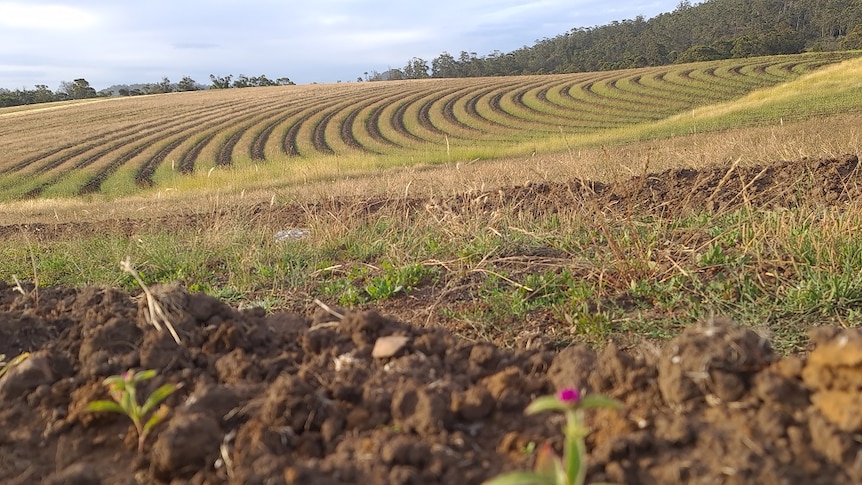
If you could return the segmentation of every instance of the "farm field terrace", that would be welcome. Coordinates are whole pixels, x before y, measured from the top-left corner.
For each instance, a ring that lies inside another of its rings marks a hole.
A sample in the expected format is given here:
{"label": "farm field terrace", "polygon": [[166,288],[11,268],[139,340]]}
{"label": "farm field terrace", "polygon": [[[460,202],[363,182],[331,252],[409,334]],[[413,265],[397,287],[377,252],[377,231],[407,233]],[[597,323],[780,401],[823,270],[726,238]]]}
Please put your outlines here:
{"label": "farm field terrace", "polygon": [[[154,189],[187,191],[215,187],[236,191],[271,186],[287,186],[364,174],[388,168],[488,160],[559,152],[574,148],[618,144],[643,139],[686,134],[695,129],[713,130],[743,122],[754,124],[764,115],[751,110],[731,116],[705,115],[702,122],[673,120],[674,116],[736,100],[756,90],[786,83],[825,66],[853,58],[859,53],[817,53],[594,73],[545,76],[427,80],[224,90],[126,98],[54,106],[38,105],[31,110],[0,111],[0,198],[64,197],[93,194],[120,197]],[[768,117],[790,122],[811,114],[781,102]],[[830,106],[811,101],[812,109],[830,110]]]}
{"label": "farm field terrace", "polygon": [[[862,170],[862,62],[856,52],[748,59],[616,72],[509,78],[237,90],[145,97],[0,113],[0,191],[0,477],[10,483],[271,483],[280,484],[417,483],[480,483],[502,472],[530,468],[545,442],[561,452],[560,416],[523,414],[530,400],[568,387],[615,398],[623,408],[588,411],[586,480],[625,483],[861,483],[858,407],[862,385]],[[145,396],[164,384],[175,387],[164,401],[164,417],[143,440],[119,413],[89,412],[89,403],[110,398],[103,379],[132,370],[156,371],[138,390]],[[151,296],[118,264],[127,259]],[[163,321],[150,312],[153,300],[165,309]]]}

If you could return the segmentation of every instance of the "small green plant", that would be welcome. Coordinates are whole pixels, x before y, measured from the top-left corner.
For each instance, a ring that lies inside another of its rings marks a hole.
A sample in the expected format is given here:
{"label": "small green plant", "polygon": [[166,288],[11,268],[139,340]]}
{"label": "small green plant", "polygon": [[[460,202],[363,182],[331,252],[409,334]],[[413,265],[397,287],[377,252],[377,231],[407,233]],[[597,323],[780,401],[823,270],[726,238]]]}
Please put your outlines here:
{"label": "small green plant", "polygon": [[598,395],[582,396],[578,390],[569,388],[561,391],[556,395],[539,397],[525,409],[525,414],[534,414],[547,411],[559,411],[565,413],[566,423],[563,431],[565,436],[563,457],[559,457],[548,442],[539,449],[536,459],[534,471],[524,471],[507,473],[487,481],[484,485],[583,485],[586,477],[586,451],[585,438],[590,430],[583,425],[583,414],[586,409],[603,407],[619,409],[620,405],[616,400]]}
{"label": "small green plant", "polygon": [[138,452],[143,451],[145,441],[152,428],[166,418],[169,408],[163,405],[153,412],[156,407],[176,390],[177,386],[170,384],[164,384],[151,393],[146,399],[143,405],[138,405],[136,386],[140,382],[153,378],[156,374],[156,370],[149,370],[134,372],[130,370],[118,376],[110,376],[103,381],[114,401],[100,400],[89,403],[86,410],[90,412],[116,412],[128,416],[134,424],[138,434]]}
{"label": "small green plant", "polygon": [[27,351],[6,362],[6,354],[0,354],[0,379],[13,367],[18,365],[28,358],[30,355]]}

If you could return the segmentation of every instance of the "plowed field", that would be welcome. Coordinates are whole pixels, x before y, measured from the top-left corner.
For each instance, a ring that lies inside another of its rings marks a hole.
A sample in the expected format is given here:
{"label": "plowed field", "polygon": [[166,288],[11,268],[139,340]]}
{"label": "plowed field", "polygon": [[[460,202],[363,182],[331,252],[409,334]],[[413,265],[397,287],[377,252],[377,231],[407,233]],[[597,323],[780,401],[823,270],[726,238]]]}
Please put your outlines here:
{"label": "plowed field", "polygon": [[[501,472],[530,466],[537,446],[548,441],[559,450],[561,421],[550,415],[523,416],[523,409],[534,398],[568,386],[611,396],[625,404],[621,411],[603,410],[588,415],[590,427],[588,480],[624,483],[700,483],[819,484],[862,483],[862,331],[824,326],[811,329],[808,351],[782,357],[772,350],[769,339],[718,317],[691,324],[674,339],[660,345],[631,339],[599,349],[557,341],[547,329],[561,322],[525,325],[522,338],[505,349],[488,342],[462,339],[463,332],[430,311],[444,296],[431,287],[362,311],[328,310],[310,303],[303,314],[239,310],[204,294],[192,294],[181,286],[155,286],[152,291],[167,308],[181,343],[146,322],[146,299],[112,288],[38,288],[0,283],[0,353],[10,358],[29,351],[30,357],[0,377],[0,481],[6,484],[225,483],[245,484],[478,483]],[[504,188],[477,199],[476,194],[446,200],[448,210],[463,213],[517,203],[525,211],[550,212],[592,199],[600,206],[654,213],[664,218],[744,206],[756,210],[849,206],[860,196],[858,157],[847,156],[829,160],[804,160],[736,170],[675,170],[609,185],[579,181]],[[101,380],[129,369],[156,369],[159,375],[140,390],[143,395],[165,382],[181,386],[166,402],[172,410],[138,453],[134,429],[123,415],[85,412],[87,402],[109,398]],[[32,229],[46,240],[84,231],[114,231],[123,224],[113,220],[108,227],[99,222],[43,225]],[[429,200],[373,199],[334,202],[318,210],[334,211],[340,202],[370,214],[387,204],[399,204],[407,210],[428,210]],[[266,210],[270,221],[300,225],[315,207],[254,207],[249,218]],[[386,336],[404,336],[406,343],[391,356],[374,356],[375,343]],[[167,227],[189,224],[188,213],[153,222]],[[0,229],[0,238],[19,229],[9,225]],[[469,294],[445,296],[469,301]]]}

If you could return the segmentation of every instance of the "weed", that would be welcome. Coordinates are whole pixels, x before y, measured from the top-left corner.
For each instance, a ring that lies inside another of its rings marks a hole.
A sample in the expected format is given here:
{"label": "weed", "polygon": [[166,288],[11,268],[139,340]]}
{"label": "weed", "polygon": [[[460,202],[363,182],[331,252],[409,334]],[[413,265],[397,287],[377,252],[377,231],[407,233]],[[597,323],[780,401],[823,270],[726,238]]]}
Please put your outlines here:
{"label": "weed", "polygon": [[30,355],[27,351],[6,362],[6,354],[0,354],[0,379],[10,370],[14,367],[20,364],[27,359]]}
{"label": "weed", "polygon": [[147,370],[138,372],[128,371],[123,374],[108,377],[102,382],[108,388],[113,401],[104,400],[94,401],[87,405],[86,410],[90,412],[114,412],[126,415],[134,424],[138,437],[138,451],[142,453],[146,439],[153,428],[167,417],[170,408],[163,405],[156,409],[156,407],[176,390],[177,386],[170,384],[164,384],[151,393],[141,406],[137,401],[136,386],[141,382],[153,378],[156,374],[156,370]]}
{"label": "weed", "polygon": [[525,413],[529,415],[549,411],[561,412],[565,415],[566,421],[563,431],[564,437],[564,448],[562,457],[557,455],[548,442],[539,449],[533,472],[515,472],[504,474],[486,482],[485,485],[581,485],[585,482],[587,468],[585,439],[589,432],[584,423],[584,411],[593,408],[619,408],[620,404],[613,399],[597,395],[582,396],[577,389],[563,389],[556,395],[539,397],[526,408]]}

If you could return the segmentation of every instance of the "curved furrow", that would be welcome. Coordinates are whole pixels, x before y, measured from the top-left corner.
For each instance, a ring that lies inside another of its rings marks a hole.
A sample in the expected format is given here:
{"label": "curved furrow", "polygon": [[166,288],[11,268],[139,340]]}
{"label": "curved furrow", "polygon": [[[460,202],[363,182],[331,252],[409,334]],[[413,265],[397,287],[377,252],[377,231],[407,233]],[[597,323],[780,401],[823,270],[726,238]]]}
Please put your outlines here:
{"label": "curved furrow", "polygon": [[[34,169],[28,174],[35,175],[47,172],[61,165],[66,161],[81,155],[103,144],[117,139],[133,137],[137,137],[141,131],[165,126],[166,122],[173,119],[169,114],[163,117],[151,120],[147,124],[129,126],[100,133],[56,148],[30,157],[0,169],[0,174],[12,173],[24,170],[39,161],[45,160],[45,165]],[[222,105],[208,108],[207,112],[226,108]],[[50,161],[55,155],[59,155],[56,160]]]}
{"label": "curved furrow", "polygon": [[[345,116],[338,122],[338,130],[341,141],[351,149],[362,151],[369,153],[381,154],[380,152],[361,142],[356,136],[357,128],[366,134],[373,140],[378,141],[382,138],[375,126],[369,127],[370,114],[360,124],[356,121],[361,113],[376,105],[386,102],[392,98],[392,93],[387,92],[378,95],[375,97],[370,97],[363,102],[351,105],[349,110]],[[379,111],[383,107],[378,107],[375,111]],[[376,130],[376,136],[371,133]],[[384,139],[383,143],[389,142]]]}
{"label": "curved furrow", "polygon": [[[464,91],[471,88],[466,88],[458,92],[458,95],[453,95],[444,102],[441,108],[441,113],[444,120],[449,124],[455,127],[460,131],[465,131],[470,132],[471,135],[482,131],[466,123],[455,115],[455,104],[459,101],[466,95]],[[453,133],[448,133],[452,136],[459,137]]]}
{"label": "curved furrow", "polygon": [[355,150],[378,154],[380,153],[371,149],[360,143],[353,133],[353,125],[361,110],[370,105],[365,104],[361,108],[353,109],[343,118],[338,123],[338,130],[341,141],[350,148]]}
{"label": "curved furrow", "polygon": [[[432,135],[438,135],[438,137],[444,137],[450,134],[434,124],[432,120],[431,111],[434,106],[441,102],[441,100],[463,89],[463,87],[459,88],[454,88],[444,91],[433,93],[429,96],[424,97],[411,104],[411,107],[421,102],[417,109],[417,122],[420,127]],[[428,139],[433,141],[433,138]]]}
{"label": "curved furrow", "polygon": [[[196,134],[210,130],[215,130],[224,125],[226,119],[235,119],[237,113],[234,109],[228,112],[215,114],[204,118],[194,118],[186,123],[195,130],[184,129],[167,134],[163,138],[180,135],[175,141],[168,144],[157,152],[151,157],[143,161],[136,172],[136,183],[141,186],[147,186],[152,185],[151,177],[170,153],[179,148]],[[196,157],[206,145],[201,145],[196,153],[193,146],[180,155],[180,163],[177,169],[180,173],[189,174],[194,171],[195,160],[186,159],[190,152],[194,152]],[[242,111],[247,112],[254,107]]]}
{"label": "curved furrow", "polygon": [[771,85],[785,82],[792,77],[795,77],[786,72],[781,70],[775,63],[765,63],[758,65],[754,72],[761,73],[764,77],[768,77]]}
{"label": "curved furrow", "polygon": [[217,154],[216,159],[216,166],[229,166],[232,162],[232,155],[234,148],[244,133],[248,130],[250,125],[246,125],[228,135],[227,137],[220,147],[216,149]]}
{"label": "curved furrow", "polygon": [[126,152],[112,161],[106,166],[101,168],[78,189],[77,195],[84,195],[99,192],[104,181],[121,166],[145,150],[150,144],[145,142],[137,145],[133,149]]}
{"label": "curved furrow", "polygon": [[330,99],[325,103],[311,103],[302,110],[297,113],[297,117],[285,130],[281,138],[280,146],[283,153],[289,156],[301,156],[298,146],[298,137],[300,132],[307,122],[323,110],[331,108],[339,103],[338,99]]}
{"label": "curved furrow", "polygon": [[651,120],[657,119],[655,113],[665,108],[664,104],[654,100],[642,99],[632,95],[624,90],[618,87],[618,78],[608,79],[600,83],[595,83],[590,86],[590,91],[610,105],[635,113],[642,112],[648,115]]}
{"label": "curved furrow", "polygon": [[327,142],[325,134],[327,125],[337,112],[337,110],[332,110],[322,116],[312,128],[312,144],[315,150],[324,154],[334,154],[335,152],[328,142]]}
{"label": "curved furrow", "polygon": [[717,68],[715,66],[704,69],[696,70],[685,70],[679,74],[692,84],[696,83],[702,85],[704,89],[721,92],[722,99],[730,99],[742,92],[747,91],[743,84],[729,78],[717,75]]}
{"label": "curved furrow", "polygon": [[[429,141],[420,137],[410,131],[405,122],[405,114],[412,104],[428,95],[425,93],[420,93],[408,98],[400,101],[394,105],[394,109],[392,113],[389,117],[385,117],[381,116],[383,120],[389,119],[389,124],[393,131],[402,137],[410,141],[418,143],[425,143]],[[383,110],[388,110],[388,107]]]}
{"label": "curved furrow", "polygon": [[[251,160],[256,161],[266,161],[266,146],[272,134],[278,126],[286,122],[303,108],[290,111],[267,122],[263,128],[255,135],[249,147],[249,155]],[[299,102],[294,102],[290,103],[290,108],[296,108],[296,104],[303,104]]]}
{"label": "curved furrow", "polygon": [[[281,113],[299,103],[295,100],[287,100],[276,104],[269,105],[264,109],[257,109],[250,115],[238,120],[233,120],[231,126],[239,124],[238,128],[230,133],[216,151],[216,164],[219,166],[226,166],[233,163],[233,156],[236,146],[243,137],[253,128],[263,123],[271,124],[276,123],[271,127],[274,129],[283,117],[272,116],[275,114]],[[250,152],[257,140],[253,139],[249,145]],[[267,122],[274,117],[275,121]],[[259,137],[259,133],[253,137],[255,138]],[[292,111],[288,117],[294,113]]]}
{"label": "curved furrow", "polygon": [[99,159],[115,151],[119,150],[123,147],[127,146],[128,141],[122,141],[103,148],[85,158],[74,163],[67,169],[53,175],[46,180],[41,182],[25,193],[25,197],[30,198],[40,196],[47,188],[55,185],[70,173],[76,172],[87,167]]}
{"label": "curved furrow", "polygon": [[406,148],[406,146],[398,144],[397,142],[388,138],[382,133],[380,128],[381,122],[381,117],[384,111],[394,103],[386,103],[384,104],[380,104],[373,108],[365,119],[364,122],[364,129],[373,140],[381,144],[393,147]]}
{"label": "curved furrow", "polygon": [[559,91],[565,99],[569,99],[581,106],[586,102],[597,107],[601,111],[609,110],[612,111],[630,111],[634,104],[626,103],[600,93],[607,90],[600,88],[613,80],[619,74],[611,73],[606,73],[573,85],[567,89]]}
{"label": "curved furrow", "polygon": [[532,120],[523,119],[505,111],[501,106],[501,98],[513,89],[525,86],[531,86],[536,82],[531,78],[526,79],[518,77],[507,83],[496,83],[489,88],[479,90],[465,105],[465,112],[470,118],[478,120],[483,125],[488,126],[493,132],[502,134],[523,132],[527,128],[541,127],[541,125],[535,125]]}
{"label": "curved furrow", "polygon": [[742,90],[749,91],[761,86],[762,85],[753,78],[742,73],[742,66],[737,64],[735,65],[717,66],[714,72],[716,76],[724,80],[725,83],[736,86]]}
{"label": "curved furrow", "polygon": [[[669,104],[675,101],[681,105],[680,110],[687,109],[727,99],[721,96],[716,92],[709,89],[705,86],[699,89],[675,80],[672,72],[658,72],[649,76],[639,77],[635,84],[640,87],[646,92],[652,92],[656,98],[666,100]],[[739,93],[736,97],[740,96],[745,93]]]}
{"label": "curved furrow", "polygon": [[566,123],[570,120],[561,119],[551,120],[543,113],[534,109],[526,104],[523,99],[527,89],[522,88],[517,90],[506,93],[500,100],[500,106],[511,114],[529,123],[536,129],[547,131],[558,131],[561,121]]}
{"label": "curved furrow", "polygon": [[618,110],[614,110],[585,101],[581,101],[578,106],[574,106],[569,102],[565,101],[566,97],[560,93],[576,82],[584,83],[584,76],[578,76],[574,78],[570,78],[531,91],[526,94],[531,95],[537,106],[544,106],[568,120],[566,127],[587,131],[617,127],[624,123],[620,122],[620,117],[626,117],[627,122],[631,122],[631,117],[629,113]]}
{"label": "curved furrow", "polygon": [[580,122],[585,128],[616,127],[630,121],[632,117],[644,119],[642,114],[611,105],[607,99],[597,96],[591,89],[594,80],[602,80],[606,76],[595,77],[576,75],[571,78],[553,86],[547,91],[546,97],[554,106],[558,106],[569,113],[570,126]]}
{"label": "curved furrow", "polygon": [[763,84],[771,86],[772,85],[783,80],[784,78],[768,71],[767,68],[770,65],[767,63],[759,63],[746,66],[747,70],[753,73],[755,77],[759,78]]}
{"label": "curved furrow", "polygon": [[[55,185],[68,176],[92,165],[112,152],[117,151],[122,153],[115,159],[107,163],[106,167],[101,167],[85,184],[88,188],[83,190],[88,193],[99,189],[102,182],[122,165],[139,154],[147,148],[153,145],[153,138],[159,139],[172,136],[187,131],[187,126],[197,126],[201,120],[197,119],[175,119],[170,123],[161,123],[157,129],[153,128],[142,131],[139,127],[134,136],[114,139],[116,143],[108,148],[97,151],[59,171],[27,192],[26,195],[30,197],[37,196],[49,187]],[[208,109],[203,112],[210,114],[209,119],[216,119],[227,114],[233,110],[227,107],[222,106],[214,109]],[[56,169],[66,163],[70,162],[73,158],[58,159],[52,163],[41,168],[38,173],[44,173]],[[135,145],[132,150],[124,151],[120,149],[127,147],[129,143],[143,138],[147,138],[146,142]],[[165,134],[164,129],[172,128],[181,127]],[[87,147],[81,154],[92,151],[92,147]]]}
{"label": "curved furrow", "polygon": [[300,156],[297,143],[298,132],[307,121],[314,115],[314,111],[310,111],[301,116],[288,127],[281,140],[281,146],[283,153],[289,156]]}
{"label": "curved furrow", "polygon": [[[636,110],[633,106],[626,103],[614,103],[612,99],[601,95],[596,92],[594,81],[586,81],[565,88],[561,88],[558,92],[562,99],[567,99],[576,103],[585,115],[594,115],[584,119],[597,119],[606,121],[611,123],[628,124],[635,122],[643,122],[653,119],[649,112]],[[602,78],[597,81],[603,81],[608,78]]]}
{"label": "curved furrow", "polygon": [[154,186],[154,182],[152,178],[158,166],[160,166],[171,152],[178,148],[183,142],[187,140],[190,135],[179,137],[175,140],[167,144],[158,151],[155,155],[144,162],[138,169],[135,175],[135,184],[141,187],[150,187]]}
{"label": "curved furrow", "polygon": [[218,133],[218,130],[214,130],[203,135],[188,149],[180,156],[180,162],[178,166],[178,170],[181,174],[188,175],[193,173],[195,169],[195,164],[201,152]]}
{"label": "curved furrow", "polygon": [[[523,127],[523,122],[511,121],[511,124],[507,124],[501,121],[501,117],[493,116],[493,112],[490,108],[492,99],[500,100],[498,96],[503,96],[504,90],[508,89],[511,85],[490,88],[479,91],[476,95],[469,99],[465,105],[465,110],[468,115],[482,123],[494,127],[493,129],[513,130],[518,129]],[[482,108],[487,107],[489,112],[483,114],[484,109],[479,108],[480,100],[482,103]]]}
{"label": "curved furrow", "polygon": [[800,74],[796,69],[802,67],[806,70],[809,66],[807,63],[799,61],[791,61],[782,63],[772,66],[775,69],[781,73],[789,78],[794,78],[799,76]]}
{"label": "curved furrow", "polygon": [[[561,89],[561,83],[555,83],[537,87],[525,92],[523,99],[525,104],[533,104],[534,109],[555,116],[559,121],[559,126],[576,130],[580,132],[616,127],[621,124],[608,116],[608,111],[599,111],[586,109],[591,106],[585,103],[581,105],[580,109],[561,103],[555,103],[549,99],[549,93]],[[568,85],[570,81],[562,84]]]}

